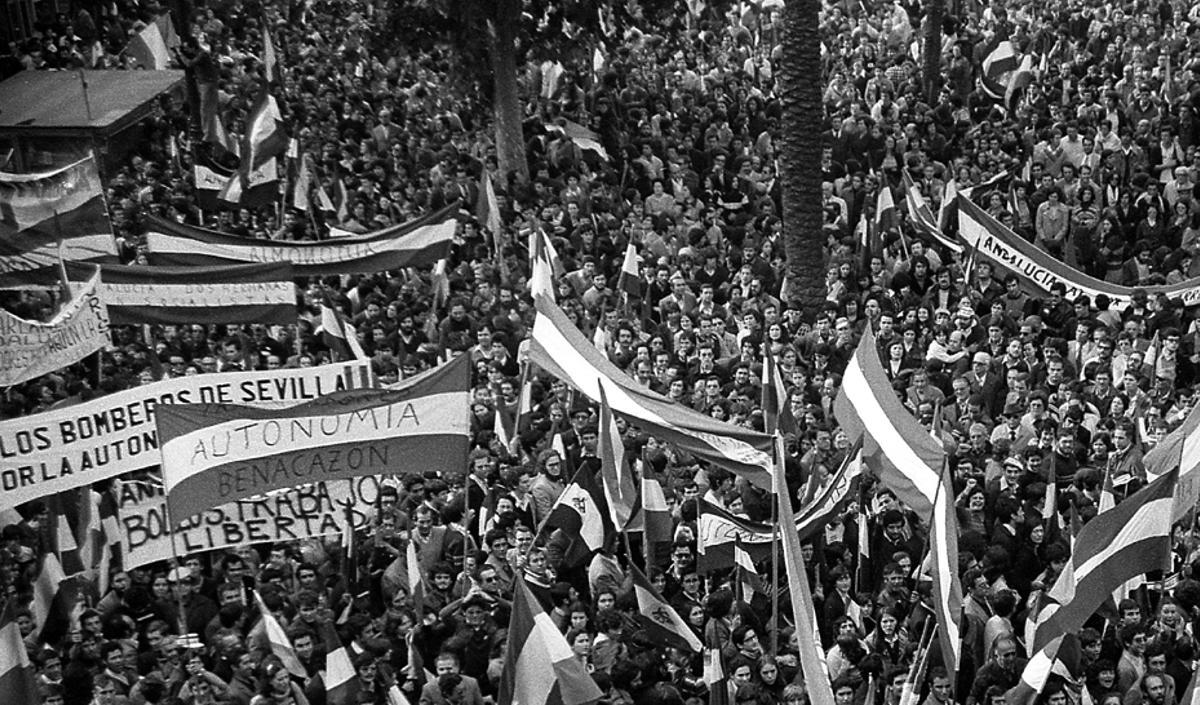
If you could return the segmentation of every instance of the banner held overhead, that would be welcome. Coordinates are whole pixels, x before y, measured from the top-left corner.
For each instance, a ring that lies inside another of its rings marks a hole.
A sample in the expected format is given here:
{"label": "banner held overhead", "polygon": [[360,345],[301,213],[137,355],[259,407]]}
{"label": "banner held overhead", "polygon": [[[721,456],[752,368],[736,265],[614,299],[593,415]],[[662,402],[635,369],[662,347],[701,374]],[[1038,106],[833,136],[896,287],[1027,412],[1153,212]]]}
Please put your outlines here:
{"label": "banner held overhead", "polygon": [[155,409],[160,405],[201,403],[244,404],[279,407],[311,400],[344,389],[366,388],[373,385],[369,363],[346,363],[303,368],[188,376],[137,387],[72,406],[0,422],[0,508],[13,507],[41,497],[87,485],[160,464],[159,441],[155,425]]}
{"label": "banner held overhead", "polygon": [[322,480],[333,480],[396,472],[418,459],[423,470],[442,466],[448,471],[466,467],[469,438],[470,360],[465,355],[404,382],[398,389],[338,392],[304,404],[280,410],[225,404],[194,404],[165,406],[158,410],[156,421],[161,440],[161,463],[171,517],[176,525],[198,512],[239,499]]}

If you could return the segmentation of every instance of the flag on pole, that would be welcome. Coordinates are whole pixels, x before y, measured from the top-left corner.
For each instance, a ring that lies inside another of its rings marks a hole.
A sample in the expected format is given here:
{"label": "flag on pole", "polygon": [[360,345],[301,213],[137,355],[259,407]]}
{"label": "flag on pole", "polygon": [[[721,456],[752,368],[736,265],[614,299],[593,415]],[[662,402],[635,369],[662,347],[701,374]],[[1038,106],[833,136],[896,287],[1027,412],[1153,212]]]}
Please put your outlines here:
{"label": "flag on pole", "polygon": [[325,671],[323,677],[328,705],[354,705],[360,688],[360,684],[349,653],[338,637],[332,620],[323,620],[320,627],[326,651]]}
{"label": "flag on pole", "polygon": [[585,705],[599,700],[603,695],[580,661],[576,659],[564,636],[539,604],[521,576],[516,581],[508,634],[508,644],[501,676],[498,702],[525,705]]}
{"label": "flag on pole", "polygon": [[627,245],[618,280],[618,290],[624,294],[627,302],[632,299],[641,297],[641,285],[637,251],[636,246],[631,240]]}
{"label": "flag on pole", "polygon": [[834,705],[834,698],[830,682],[828,668],[820,649],[820,637],[817,627],[816,614],[798,534],[792,529],[795,521],[783,465],[786,456],[782,434],[775,432],[775,450],[777,466],[773,474],[774,484],[774,500],[778,502],[778,513],[784,560],[790,586],[789,593],[795,626],[797,630],[801,667],[805,677],[808,698],[811,705]]}
{"label": "flag on pole", "polygon": [[1000,42],[985,58],[982,64],[982,87],[989,96],[996,100],[1003,100],[1013,72],[1018,68],[1018,62],[1016,50],[1010,41],[1005,40]]}
{"label": "flag on pole", "polygon": [[863,458],[885,485],[920,517],[928,517],[930,522],[930,551],[933,562],[934,605],[938,621],[944,665],[952,672],[958,667],[962,594],[958,576],[957,521],[941,442],[934,439],[894,394],[880,361],[873,334],[868,327],[846,370],[841,391],[835,401],[835,414],[853,442],[863,442]]}
{"label": "flag on pole", "polygon": [[606,538],[613,530],[604,492],[596,483],[594,473],[586,466],[577,471],[551,509],[539,530],[560,533],[570,542],[563,555],[563,566],[577,566],[585,564],[595,551],[603,547]]}
{"label": "flag on pole", "polygon": [[125,51],[131,55],[139,66],[147,70],[164,70],[170,68],[172,58],[170,49],[180,46],[180,40],[174,29],[170,14],[165,14],[155,18],[131,39]]}
{"label": "flag on pole", "polygon": [[479,188],[475,206],[476,210],[475,215],[480,225],[486,228],[490,234],[495,245],[495,253],[497,258],[501,258],[500,247],[500,240],[502,227],[498,202],[493,182],[486,168],[482,170]]}
{"label": "flag on pole", "polygon": [[742,544],[740,538],[735,540],[734,553],[734,563],[737,574],[737,584],[741,587],[742,600],[747,603],[752,603],[755,594],[762,591],[762,583],[752,557]]}
{"label": "flag on pole", "polygon": [[80,601],[80,591],[76,579],[67,577],[55,553],[48,553],[43,556],[42,564],[34,584],[32,609],[35,625],[39,630],[39,640],[44,644],[56,645],[68,634],[74,621],[78,616]]}
{"label": "flag on pole", "polygon": [[875,231],[881,239],[882,234],[897,230],[899,226],[898,221],[898,213],[891,189],[884,180],[880,185],[876,201],[875,224]]}
{"label": "flag on pole", "polygon": [[556,301],[554,282],[564,274],[565,270],[552,243],[539,226],[530,230],[529,236],[530,240],[529,250],[531,258],[531,267],[530,286],[534,297],[545,296],[551,301]]}
{"label": "flag on pole", "polygon": [[359,341],[354,327],[325,292],[321,305],[321,323],[319,328],[325,345],[329,348],[334,362],[349,360],[363,360],[368,358]]}
{"label": "flag on pole", "polygon": [[1018,101],[1027,87],[1033,83],[1035,77],[1032,54],[1025,54],[1010,78],[1006,87],[1004,98],[1005,107],[1011,112],[1015,111]]}
{"label": "flag on pole", "polygon": [[416,543],[409,539],[406,549],[406,568],[409,594],[411,598],[419,621],[423,617],[425,594],[425,577],[419,559]]}
{"label": "flag on pole", "polygon": [[293,186],[293,196],[292,201],[293,207],[300,211],[306,212],[310,211],[310,193],[312,189],[314,165],[310,154],[305,153],[301,158],[297,177]]}
{"label": "flag on pole", "polygon": [[242,172],[247,175],[268,161],[286,153],[289,144],[275,98],[264,89],[259,95],[247,120],[242,150]]}
{"label": "flag on pole", "polygon": [[616,421],[608,402],[602,385],[600,391],[601,399],[599,425],[599,436],[598,453],[601,463],[600,473],[611,520],[616,531],[624,531],[628,526],[638,499],[638,486],[625,456],[624,442],[616,427]]}
{"label": "flag on pole", "polygon": [[16,621],[17,599],[8,599],[0,616],[0,699],[7,703],[37,703],[42,701],[38,687],[37,678],[32,665],[19,627]]}
{"label": "flag on pole", "polygon": [[1007,705],[1029,705],[1044,689],[1051,674],[1057,674],[1070,681],[1076,680],[1080,665],[1081,657],[1080,643],[1076,634],[1065,634],[1054,639],[1043,648],[1037,651],[1028,662],[1017,685],[1007,691],[1006,696]]}
{"label": "flag on pole", "polygon": [[1038,615],[1033,649],[1042,649],[1058,636],[1078,632],[1088,618],[1127,580],[1151,571],[1169,568],[1172,560],[1171,540],[1172,506],[1179,469],[1174,469],[1140,490],[1112,509],[1099,514],[1085,525],[1080,532],[1070,559],[1047,595],[1047,604]]}
{"label": "flag on pole", "polygon": [[941,231],[929,205],[926,201],[919,188],[912,180],[906,168],[902,173],[902,179],[905,191],[905,200],[911,224],[920,233],[956,253],[960,253],[964,250],[961,244],[945,236]]}
{"label": "flag on pole", "polygon": [[950,229],[951,225],[957,223],[957,211],[956,207],[957,189],[956,179],[951,178],[945,184],[943,195],[939,209],[937,227],[944,233]]}
{"label": "flag on pole", "polygon": [[795,419],[792,413],[786,388],[775,359],[768,348],[764,355],[762,378],[762,406],[764,421],[764,429],[766,433],[774,434],[776,430],[793,434],[797,431]]}
{"label": "flag on pole", "polygon": [[702,652],[703,646],[688,624],[654,588],[649,580],[636,566],[631,563],[630,570],[638,606],[637,620],[643,626],[654,643],[665,643],[677,648],[697,653]]}
{"label": "flag on pole", "polygon": [[305,679],[308,675],[306,670],[301,663],[285,630],[264,602],[260,593],[255,589],[253,593],[260,612],[263,626],[273,655],[277,657],[287,671],[297,678]]}

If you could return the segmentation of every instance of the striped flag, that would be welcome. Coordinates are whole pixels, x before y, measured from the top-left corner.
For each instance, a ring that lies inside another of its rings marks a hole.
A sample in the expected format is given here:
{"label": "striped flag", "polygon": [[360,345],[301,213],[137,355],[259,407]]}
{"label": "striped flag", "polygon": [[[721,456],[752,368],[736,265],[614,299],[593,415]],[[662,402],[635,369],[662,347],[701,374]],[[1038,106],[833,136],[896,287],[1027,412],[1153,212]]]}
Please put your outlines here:
{"label": "striped flag", "polygon": [[1173,519],[1177,521],[1185,517],[1200,501],[1200,404],[1194,406],[1179,426],[1161,440],[1144,455],[1144,465],[1147,476],[1151,481],[1164,475],[1173,468],[1179,468]]}
{"label": "striped flag", "polygon": [[920,517],[930,517],[930,551],[933,562],[934,603],[938,621],[944,665],[952,672],[958,666],[962,594],[958,576],[957,522],[941,444],[913,417],[893,393],[879,358],[873,334],[868,326],[846,370],[841,391],[834,403],[835,414],[853,442],[863,442],[863,458],[881,480]]}
{"label": "striped flag", "polygon": [[563,120],[563,125],[550,124],[545,126],[547,130],[561,134],[582,151],[594,153],[605,161],[609,161],[609,155],[600,142],[598,135],[589,129],[579,124],[569,120]]}
{"label": "striped flag", "polygon": [[1037,651],[1029,661],[1023,671],[1019,682],[1006,693],[1007,705],[1028,705],[1042,692],[1052,674],[1056,674],[1070,681],[1075,681],[1080,667],[1081,653],[1080,643],[1076,634],[1065,634],[1054,639],[1043,648]]}
{"label": "striped flag", "polygon": [[1007,109],[1011,112],[1015,111],[1018,99],[1023,95],[1025,89],[1034,82],[1035,77],[1032,54],[1025,54],[1010,78],[1005,90],[1004,103]]}
{"label": "striped flag", "polygon": [[322,620],[320,628],[326,651],[325,671],[323,677],[328,705],[355,705],[361,685],[347,649],[341,642],[336,632],[335,626],[331,620]]}
{"label": "striped flag", "polygon": [[614,416],[608,404],[603,387],[600,388],[601,404],[600,408],[598,453],[601,463],[601,477],[611,520],[617,531],[624,531],[629,523],[638,499],[638,485],[625,456],[624,442],[617,430]]}
{"label": "striped flag", "polygon": [[69,165],[44,172],[19,174],[0,172],[0,289],[57,287],[59,282],[59,262],[117,262],[117,249],[104,200],[104,190],[94,157],[90,155]]}
{"label": "striped flag", "polygon": [[320,304],[321,312],[321,323],[318,329],[322,336],[323,341],[330,351],[334,362],[346,360],[364,360],[368,358],[359,341],[356,329],[346,318],[329,296],[326,291]]}
{"label": "striped flag", "polygon": [[301,157],[297,177],[293,186],[292,201],[293,208],[307,213],[311,208],[310,195],[314,181],[313,177],[314,167],[310,153],[306,153]]}
{"label": "striped flag", "polygon": [[423,616],[425,601],[425,577],[419,559],[416,543],[410,539],[406,545],[405,560],[409,594],[411,598],[419,621]]}
{"label": "striped flag", "polygon": [[1087,619],[1127,580],[1154,570],[1169,569],[1172,558],[1171,544],[1172,506],[1178,474],[1176,468],[1156,480],[1110,510],[1096,516],[1081,529],[1070,559],[1047,596],[1050,603],[1038,614],[1033,649],[1043,649],[1052,639],[1067,633],[1077,633]]}
{"label": "striped flag", "polygon": [[[233,264],[193,267],[158,267],[142,265],[102,265],[99,292],[114,325],[163,324],[221,324],[256,323],[286,325],[296,321],[296,298],[292,267],[286,261],[272,264]],[[83,265],[67,267],[73,278],[86,269]]]}
{"label": "striped flag", "polygon": [[279,188],[279,173],[277,163],[273,159],[252,172],[244,183],[236,171],[231,171],[212,163],[206,164],[197,163],[192,167],[196,189],[197,204],[204,210],[230,209],[236,207],[256,208],[272,204],[278,196]]}
{"label": "striped flag", "polygon": [[0,699],[7,703],[37,703],[42,701],[38,687],[37,678],[29,657],[20,629],[16,621],[17,600],[10,599],[5,602],[3,611],[0,615]]}
{"label": "striped flag", "polygon": [[170,68],[172,58],[170,49],[180,46],[180,41],[174,29],[170,14],[165,14],[155,18],[131,39],[124,51],[132,56],[140,67],[147,70],[162,70]]}
{"label": "striped flag", "polygon": [[582,664],[574,655],[564,636],[541,607],[523,579],[518,576],[515,586],[508,636],[508,645],[502,670],[499,696],[497,702],[524,705],[585,705],[599,700],[603,695]]}
{"label": "striped flag", "polygon": [[730,705],[730,689],[728,680],[725,675],[720,648],[708,648],[705,652],[703,671],[703,680],[709,691],[709,705]]}
{"label": "striped flag", "polygon": [[937,225],[938,229],[944,233],[948,231],[957,221],[956,199],[957,197],[957,184],[955,179],[951,178],[945,184],[942,198],[939,209]]}
{"label": "striped flag", "polygon": [[655,589],[647,577],[635,565],[630,564],[633,586],[638,606],[637,620],[643,626],[654,643],[665,643],[677,648],[697,653],[702,651],[703,645],[686,622]]}
{"label": "striped flag", "polygon": [[146,238],[151,265],[191,266],[239,263],[270,263],[291,262],[295,277],[359,274],[375,274],[382,271],[431,265],[448,256],[458,226],[451,206],[407,222],[364,235],[330,241],[284,240],[256,240],[152,217],[148,218]]}
{"label": "striped flag", "polygon": [[742,545],[740,539],[736,539],[734,549],[734,563],[737,576],[737,583],[741,590],[741,600],[747,603],[752,603],[755,594],[762,591],[762,584],[752,556],[748,553]]}
{"label": "striped flag", "polygon": [[517,433],[515,419],[503,403],[497,403],[494,408],[493,421],[493,432],[499,442],[506,448],[510,448],[512,443],[517,437]]}
{"label": "striped flag", "polygon": [[875,231],[880,238],[885,233],[897,230],[899,226],[898,213],[891,189],[886,182],[880,184],[876,202],[875,223]]}
{"label": "striped flag", "polygon": [[41,566],[33,587],[33,597],[32,610],[35,624],[39,630],[39,640],[45,644],[56,645],[69,633],[80,612],[80,591],[77,579],[66,576],[55,552],[43,555]]}
{"label": "striped flag", "polygon": [[637,383],[587,341],[586,337],[554,302],[538,295],[534,301],[538,312],[533,329],[529,358],[533,364],[564,381],[594,401],[599,401],[599,389],[603,386],[613,410],[644,431],[678,447],[696,457],[742,476],[760,487],[770,487],[770,436],[724,422],[675,403]]}
{"label": "striped flag", "polygon": [[644,540],[652,544],[669,542],[673,539],[672,529],[673,521],[664,494],[661,484],[657,479],[644,477],[641,481],[642,493],[642,508]]}
{"label": "striped flag", "polygon": [[603,547],[606,539],[613,531],[612,525],[603,489],[596,484],[594,473],[587,466],[578,470],[554,504],[540,528],[542,532],[561,532],[570,542],[568,548],[564,551],[563,566],[577,566],[585,564],[591,557],[593,553]]}
{"label": "striped flag", "polygon": [[469,392],[471,368],[469,356],[464,356],[405,380],[389,389],[358,389],[329,394],[291,407],[273,409],[229,404],[163,404],[155,409],[164,485],[172,521],[178,523],[207,508],[310,482],[315,475],[344,479],[384,473],[402,458],[423,457],[428,469],[466,467],[469,444]]}
{"label": "striped flag", "polygon": [[1010,41],[1005,40],[998,43],[996,47],[986,56],[982,64],[982,86],[985,92],[995,100],[1003,99],[1013,73],[1018,68],[1018,62],[1016,50]]}
{"label": "striped flag", "polygon": [[641,297],[641,284],[636,244],[631,241],[627,245],[618,280],[617,288],[625,295],[626,302]]}
{"label": "striped flag", "polygon": [[86,494],[81,505],[81,514],[77,534],[77,543],[80,548],[80,558],[89,574],[98,594],[102,596],[108,591],[110,574],[115,566],[120,566],[120,537],[116,501],[111,491],[100,492],[86,488]]}
{"label": "striped flag", "polygon": [[247,175],[253,170],[258,168],[268,161],[285,154],[289,144],[275,98],[264,89],[259,95],[246,123],[246,133],[243,138],[242,155],[242,172]]}
{"label": "striped flag", "polygon": [[485,227],[491,235],[496,246],[496,256],[500,259],[499,245],[502,228],[498,202],[493,183],[486,169],[483,169],[481,176],[475,214],[481,226]]}
{"label": "striped flag", "polygon": [[775,435],[776,456],[778,465],[774,474],[774,498],[778,503],[778,515],[781,531],[784,562],[791,588],[789,592],[794,622],[797,630],[801,668],[805,676],[806,691],[811,705],[834,705],[834,698],[830,682],[828,668],[820,648],[821,641],[817,626],[816,613],[798,534],[790,529],[795,523],[789,489],[786,482],[783,465],[785,454],[782,434],[777,431]]}
{"label": "striped flag", "polygon": [[266,605],[258,591],[254,589],[253,594],[261,615],[262,623],[272,652],[280,661],[288,672],[298,678],[305,679],[308,675],[306,670],[300,662],[285,630]]}
{"label": "striped flag", "polygon": [[764,355],[762,378],[762,404],[765,432],[773,435],[777,429],[786,433],[796,434],[797,429],[795,419],[792,413],[786,388],[775,359],[768,348]]}
{"label": "striped flag", "polygon": [[72,489],[52,495],[46,499],[49,511],[47,530],[52,548],[65,575],[70,576],[80,575],[86,570],[67,514],[76,516],[81,494],[79,489]]}
{"label": "striped flag", "polygon": [[918,232],[956,253],[960,253],[964,250],[961,244],[945,236],[940,229],[931,209],[925,200],[918,187],[912,180],[907,169],[902,171],[902,178],[905,190],[905,199],[910,221]]}
{"label": "striped flag", "polygon": [[530,243],[529,250],[531,258],[531,264],[530,287],[534,298],[545,297],[552,301],[556,301],[556,295],[554,283],[562,276],[565,270],[553,245],[541,229],[535,227],[529,232]]}
{"label": "striped flag", "polygon": [[263,55],[262,60],[265,78],[269,84],[277,82],[279,78],[277,71],[277,59],[271,36],[270,27],[264,17],[261,22],[263,50]]}

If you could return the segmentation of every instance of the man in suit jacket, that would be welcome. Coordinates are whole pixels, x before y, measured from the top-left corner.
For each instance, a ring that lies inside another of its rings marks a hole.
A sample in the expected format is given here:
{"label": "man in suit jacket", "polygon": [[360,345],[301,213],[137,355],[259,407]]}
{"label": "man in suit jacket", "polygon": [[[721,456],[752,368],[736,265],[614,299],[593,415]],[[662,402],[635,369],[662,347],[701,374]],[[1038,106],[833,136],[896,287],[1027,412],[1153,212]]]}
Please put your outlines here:
{"label": "man in suit jacket", "polygon": [[464,705],[483,705],[483,700],[479,684],[475,678],[461,674],[458,656],[450,652],[442,652],[436,659],[437,680],[428,682],[423,686],[419,701],[420,705],[447,705],[452,702]]}

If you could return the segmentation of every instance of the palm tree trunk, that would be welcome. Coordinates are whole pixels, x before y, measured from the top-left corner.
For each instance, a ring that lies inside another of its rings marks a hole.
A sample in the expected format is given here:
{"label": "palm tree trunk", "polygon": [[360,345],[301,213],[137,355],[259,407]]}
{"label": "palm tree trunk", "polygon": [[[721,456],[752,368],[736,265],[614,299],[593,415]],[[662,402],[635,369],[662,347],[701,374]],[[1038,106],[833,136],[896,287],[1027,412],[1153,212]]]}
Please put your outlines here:
{"label": "palm tree trunk", "polygon": [[941,29],[946,8],[946,0],[930,0],[926,5],[926,14],[922,27],[924,35],[923,63],[922,74],[927,103],[935,106],[943,81],[941,70],[942,47],[941,36]]}
{"label": "palm tree trunk", "polygon": [[784,5],[782,27],[782,57],[778,67],[782,113],[780,149],[783,203],[784,240],[788,278],[787,291],[781,292],[789,305],[802,307],[809,317],[814,316],[824,300],[824,266],[823,213],[821,195],[821,128],[823,117],[819,25],[819,0],[790,0]]}
{"label": "palm tree trunk", "polygon": [[516,50],[517,24],[520,19],[521,5],[518,0],[496,0],[493,12],[492,32],[489,32],[489,53],[493,73],[494,113],[496,120],[496,136],[498,165],[501,173],[506,177],[511,173],[515,173],[519,182],[526,182],[529,176],[522,127],[522,113],[518,92]]}

